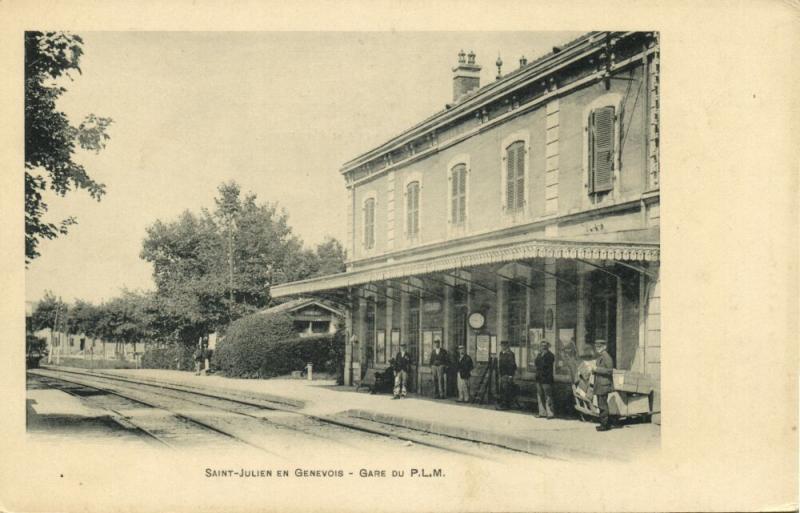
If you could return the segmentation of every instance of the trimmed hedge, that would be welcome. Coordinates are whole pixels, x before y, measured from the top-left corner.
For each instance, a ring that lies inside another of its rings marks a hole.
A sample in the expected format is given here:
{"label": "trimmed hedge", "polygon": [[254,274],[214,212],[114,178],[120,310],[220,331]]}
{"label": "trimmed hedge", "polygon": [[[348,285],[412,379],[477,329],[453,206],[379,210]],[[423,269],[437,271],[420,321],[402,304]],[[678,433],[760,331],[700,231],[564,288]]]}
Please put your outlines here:
{"label": "trimmed hedge", "polygon": [[334,373],[341,373],[341,368],[344,358],[344,332],[339,332],[333,335],[323,335],[300,338],[294,330],[292,318],[286,314],[265,315],[255,314],[238,320],[231,325],[226,336],[218,345],[213,357],[213,364],[228,376],[247,378],[265,378],[288,374],[292,371],[303,369],[308,362],[312,362],[315,371]]}
{"label": "trimmed hedge", "polygon": [[164,348],[157,348],[147,349],[142,356],[141,367],[149,369],[169,369],[192,370],[194,369],[193,353],[191,349],[179,344],[175,344]]}

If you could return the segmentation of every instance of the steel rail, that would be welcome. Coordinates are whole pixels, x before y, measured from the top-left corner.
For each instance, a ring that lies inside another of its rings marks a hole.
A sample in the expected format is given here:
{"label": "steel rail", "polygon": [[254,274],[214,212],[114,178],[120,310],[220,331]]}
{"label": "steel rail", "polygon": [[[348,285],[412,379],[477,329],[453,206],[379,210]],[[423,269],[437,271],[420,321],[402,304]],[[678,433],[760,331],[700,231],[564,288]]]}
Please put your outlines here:
{"label": "steel rail", "polygon": [[[240,443],[250,446],[278,457],[282,457],[281,455],[263,447],[243,439],[231,433],[225,431],[192,416],[187,415],[141,399],[129,396],[114,390],[66,378],[49,376],[52,379],[58,380],[82,386],[102,392],[117,396],[122,398],[148,407],[167,411],[174,416],[192,424],[196,424],[204,428]],[[101,382],[103,377],[101,377],[74,372],[70,373],[77,374],[92,378],[99,378]],[[127,421],[136,426],[136,422],[126,417],[122,417]],[[175,448],[175,446],[163,440],[165,444]],[[69,371],[50,371],[53,372],[71,372]],[[160,439],[157,435],[152,434],[150,435]],[[48,377],[46,374],[36,374]]]}
{"label": "steel rail", "polygon": [[[56,370],[48,369],[42,369],[57,373],[61,372],[90,377],[104,378],[111,381],[120,381],[157,388],[171,389],[180,392],[208,397],[223,401],[227,401],[260,408],[297,414],[301,416],[313,419],[323,423],[333,425],[355,431],[363,432],[391,439],[397,439],[445,451],[473,457],[492,459],[483,454],[477,455],[474,451],[463,450],[434,442],[412,434],[392,432],[385,430],[338,420],[334,418],[306,413],[297,410],[293,407],[279,406],[266,406],[257,402],[249,400],[218,396],[197,390],[169,385],[149,383],[116,376],[103,375],[87,372],[60,369]],[[477,442],[454,436],[431,433],[427,433],[428,435],[442,438],[476,443]],[[521,452],[515,449],[499,445],[497,446],[512,452]],[[398,426],[391,426],[396,430],[405,429],[411,431],[417,431],[411,428],[402,428]],[[310,434],[291,426],[284,426],[305,434]],[[288,403],[275,402],[274,405],[288,405]],[[241,414],[261,419],[263,418],[246,414]],[[264,400],[265,404],[273,401]]]}

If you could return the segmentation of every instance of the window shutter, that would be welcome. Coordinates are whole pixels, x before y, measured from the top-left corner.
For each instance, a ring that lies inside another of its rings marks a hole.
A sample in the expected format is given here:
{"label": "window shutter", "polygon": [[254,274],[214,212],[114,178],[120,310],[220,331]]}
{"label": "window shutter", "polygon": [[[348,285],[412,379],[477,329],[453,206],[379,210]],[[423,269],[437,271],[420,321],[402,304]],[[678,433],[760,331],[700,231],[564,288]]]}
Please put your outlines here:
{"label": "window shutter", "polygon": [[525,194],[524,173],[525,146],[523,141],[517,141],[508,147],[507,154],[506,199],[506,206],[508,210],[516,210],[523,207]]}
{"label": "window shutter", "polygon": [[466,218],[466,185],[467,173],[466,166],[462,166],[459,175],[460,175],[459,188],[459,222],[464,222]]}
{"label": "window shutter", "polygon": [[419,182],[413,182],[408,185],[406,190],[407,194],[407,233],[409,237],[416,236],[419,230],[419,200],[420,186]]}
{"label": "window shutter", "polygon": [[375,200],[371,198],[366,200],[364,207],[364,244],[367,249],[370,249],[374,247],[375,238],[374,234],[375,220]]}
{"label": "window shutter", "polygon": [[419,183],[417,183],[414,188],[414,234],[417,235],[419,231],[419,198],[420,190]]}
{"label": "window shutter", "polygon": [[590,192],[602,192],[611,190],[613,186],[614,127],[615,107],[608,106],[594,110],[592,114],[592,135],[593,145],[591,154],[592,172],[590,183]]}
{"label": "window shutter", "polygon": [[507,160],[506,191],[506,207],[509,211],[515,209],[514,201],[516,196],[515,193],[515,188],[516,180],[515,182],[516,172],[515,168],[516,164],[516,147],[512,145],[512,146],[508,148],[506,162]]}
{"label": "window shutter", "polygon": [[524,170],[525,150],[524,143],[520,143],[517,150],[516,177],[516,208],[519,209],[523,208],[525,197],[525,179]]}
{"label": "window shutter", "polygon": [[458,194],[459,186],[458,182],[459,178],[459,168],[457,165],[452,171],[450,176],[451,180],[451,214],[450,221],[454,224],[459,222],[458,201]]}
{"label": "window shutter", "polygon": [[407,236],[413,235],[412,218],[412,193],[410,187],[406,190],[406,232]]}

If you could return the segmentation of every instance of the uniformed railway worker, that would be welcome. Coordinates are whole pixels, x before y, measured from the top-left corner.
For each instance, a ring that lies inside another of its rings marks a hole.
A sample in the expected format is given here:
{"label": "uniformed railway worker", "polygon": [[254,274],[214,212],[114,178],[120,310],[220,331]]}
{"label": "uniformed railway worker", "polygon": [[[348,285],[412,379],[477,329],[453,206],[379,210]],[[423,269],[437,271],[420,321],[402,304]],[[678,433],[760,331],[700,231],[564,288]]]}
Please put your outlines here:
{"label": "uniformed railway worker", "polygon": [[406,344],[404,343],[400,345],[400,350],[395,357],[393,362],[394,378],[394,382],[393,399],[397,399],[401,397],[406,397],[407,391],[407,387],[408,375],[411,369],[411,357],[406,351]]}
{"label": "uniformed railway worker", "polygon": [[596,366],[593,372],[595,376],[594,389],[594,393],[597,397],[598,407],[600,411],[600,425],[595,428],[599,431],[606,431],[611,429],[610,424],[608,402],[608,394],[613,391],[612,380],[612,372],[614,364],[613,360],[606,350],[607,346],[605,340],[595,340],[595,349],[598,355],[596,362]]}
{"label": "uniformed railway worker", "polygon": [[534,362],[536,371],[536,382],[538,409],[537,417],[554,418],[552,386],[554,382],[554,366],[555,358],[553,354],[549,349],[549,342],[543,340],[540,345],[540,350],[536,357]]}
{"label": "uniformed railway worker", "polygon": [[498,408],[507,409],[511,407],[516,399],[514,377],[517,367],[514,354],[510,349],[508,341],[501,341],[501,351],[498,358],[499,392]]}
{"label": "uniformed railway worker", "polygon": [[470,398],[470,382],[471,372],[473,368],[473,363],[471,358],[468,354],[467,356],[465,347],[462,344],[458,349],[459,354],[457,362],[457,375],[458,397],[457,402],[469,402]]}
{"label": "uniformed railway worker", "polygon": [[437,338],[433,343],[434,347],[431,353],[429,363],[432,370],[432,377],[434,385],[434,397],[444,399],[446,395],[446,368],[448,361],[447,351],[441,348],[441,341]]}

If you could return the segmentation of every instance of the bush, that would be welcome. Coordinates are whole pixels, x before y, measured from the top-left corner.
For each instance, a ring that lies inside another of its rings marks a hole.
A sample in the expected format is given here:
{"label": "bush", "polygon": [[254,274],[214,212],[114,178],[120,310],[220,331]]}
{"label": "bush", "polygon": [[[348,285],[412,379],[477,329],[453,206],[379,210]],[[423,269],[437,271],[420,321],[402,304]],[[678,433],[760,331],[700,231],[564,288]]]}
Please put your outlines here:
{"label": "bush", "polygon": [[344,355],[344,333],[301,338],[295,333],[292,318],[286,314],[267,315],[255,314],[236,321],[231,325],[227,335],[218,345],[213,357],[214,364],[228,376],[250,378],[264,378],[287,374],[294,370],[302,370],[309,361],[313,364],[315,371],[340,373]]}
{"label": "bush", "polygon": [[141,364],[142,368],[157,369],[170,369],[193,370],[194,366],[192,351],[184,345],[179,344],[175,344],[164,348],[155,348],[147,349],[142,356]]}

